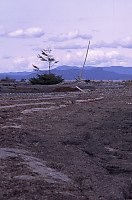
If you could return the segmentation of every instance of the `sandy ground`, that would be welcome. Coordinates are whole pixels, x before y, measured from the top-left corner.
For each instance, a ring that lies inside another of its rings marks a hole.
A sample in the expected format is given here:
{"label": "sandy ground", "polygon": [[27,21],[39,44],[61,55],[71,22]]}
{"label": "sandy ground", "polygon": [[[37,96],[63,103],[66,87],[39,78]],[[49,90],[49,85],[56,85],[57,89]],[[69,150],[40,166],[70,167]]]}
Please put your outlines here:
{"label": "sandy ground", "polygon": [[89,87],[89,89],[84,89],[85,93],[80,91],[72,92],[37,93],[37,91],[30,93],[29,91],[24,93],[18,90],[14,93],[10,93],[5,91],[0,93],[0,185],[0,199],[21,200],[39,199],[46,200],[86,200],[128,200],[132,199],[132,120],[132,85],[121,87],[103,87]]}

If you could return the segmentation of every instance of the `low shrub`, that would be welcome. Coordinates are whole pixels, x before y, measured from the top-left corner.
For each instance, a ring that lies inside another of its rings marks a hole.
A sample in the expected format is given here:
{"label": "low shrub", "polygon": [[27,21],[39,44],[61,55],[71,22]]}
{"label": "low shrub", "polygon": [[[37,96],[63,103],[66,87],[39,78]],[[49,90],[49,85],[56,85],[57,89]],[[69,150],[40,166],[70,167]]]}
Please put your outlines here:
{"label": "low shrub", "polygon": [[29,81],[32,85],[33,84],[48,85],[57,84],[63,82],[64,79],[62,79],[62,76],[56,76],[55,74],[51,73],[49,74],[40,74],[42,75],[38,74],[37,73],[37,77],[30,78]]}
{"label": "low shrub", "polygon": [[12,79],[8,77],[4,78],[0,80],[2,82],[10,83],[14,83],[16,80],[17,79]]}

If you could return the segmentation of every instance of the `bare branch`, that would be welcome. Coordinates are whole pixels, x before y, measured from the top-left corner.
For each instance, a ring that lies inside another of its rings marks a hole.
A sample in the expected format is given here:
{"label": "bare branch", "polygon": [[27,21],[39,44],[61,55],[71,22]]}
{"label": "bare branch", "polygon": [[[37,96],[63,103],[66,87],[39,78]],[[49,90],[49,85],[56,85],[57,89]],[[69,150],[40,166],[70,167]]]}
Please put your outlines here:
{"label": "bare branch", "polygon": [[37,66],[33,65],[33,69],[34,71],[38,71],[39,69]]}

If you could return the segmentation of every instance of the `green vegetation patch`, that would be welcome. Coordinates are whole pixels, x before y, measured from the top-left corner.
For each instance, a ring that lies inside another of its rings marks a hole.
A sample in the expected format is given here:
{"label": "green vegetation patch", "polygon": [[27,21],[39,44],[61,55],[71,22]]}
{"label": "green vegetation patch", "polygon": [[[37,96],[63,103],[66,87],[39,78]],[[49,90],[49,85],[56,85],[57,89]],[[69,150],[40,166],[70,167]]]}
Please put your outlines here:
{"label": "green vegetation patch", "polygon": [[42,75],[38,74],[37,73],[37,77],[30,78],[29,81],[31,84],[35,84],[46,85],[50,85],[57,84],[63,82],[64,79],[62,79],[62,76],[56,76],[55,74],[51,73],[49,74],[40,74]]}

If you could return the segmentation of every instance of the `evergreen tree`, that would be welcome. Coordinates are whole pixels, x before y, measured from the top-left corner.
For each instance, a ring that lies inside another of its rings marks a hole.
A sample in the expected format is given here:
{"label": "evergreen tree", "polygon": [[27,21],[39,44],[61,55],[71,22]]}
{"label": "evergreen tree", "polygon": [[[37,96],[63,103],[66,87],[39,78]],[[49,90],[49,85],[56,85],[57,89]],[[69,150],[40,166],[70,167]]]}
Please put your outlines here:
{"label": "evergreen tree", "polygon": [[[51,54],[52,51],[49,47],[48,49],[44,49],[41,51],[41,55],[39,54],[38,53],[38,57],[41,61],[46,62],[48,62],[49,71],[49,75],[50,73],[51,67],[55,64],[59,62],[60,61],[56,61],[55,59]],[[39,69],[37,66],[33,65],[35,71],[38,71]]]}

